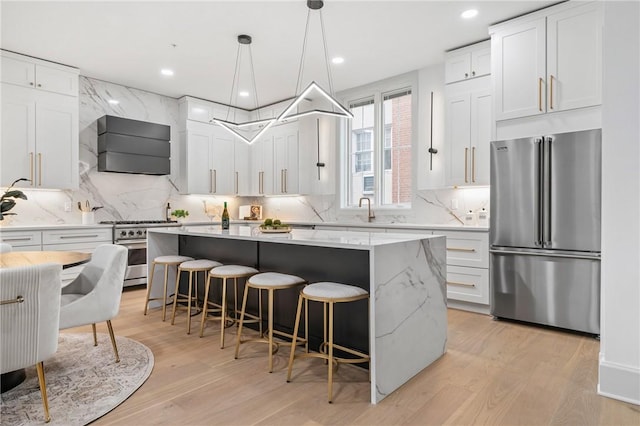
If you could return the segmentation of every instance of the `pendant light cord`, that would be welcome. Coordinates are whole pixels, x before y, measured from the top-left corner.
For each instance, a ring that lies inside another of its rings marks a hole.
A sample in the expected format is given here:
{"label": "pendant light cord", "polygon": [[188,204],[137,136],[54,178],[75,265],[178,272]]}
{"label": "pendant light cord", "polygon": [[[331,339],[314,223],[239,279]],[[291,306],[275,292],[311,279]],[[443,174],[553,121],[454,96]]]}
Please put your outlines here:
{"label": "pendant light cord", "polygon": [[[234,105],[233,100],[234,102],[234,94],[236,94],[235,100],[237,99],[236,88],[239,71],[241,52],[241,44],[239,43],[238,45],[234,73],[231,90],[229,101],[229,107],[227,113],[226,120],[230,121],[231,105]],[[235,120],[235,107],[234,109],[234,122]]]}
{"label": "pendant light cord", "polygon": [[296,97],[300,92],[300,87],[302,82],[302,78],[304,67],[304,61],[306,53],[307,42],[308,38],[308,33],[310,18],[310,14],[311,10],[309,8],[308,10],[306,22],[305,31],[303,42],[302,54],[301,57],[297,82],[295,93]]}
{"label": "pendant light cord", "polygon": [[321,26],[323,45],[324,50],[325,62],[328,78],[329,88],[329,92],[332,97],[334,96],[333,85],[331,71],[329,63],[328,51],[325,33],[324,21],[323,19],[322,10],[319,10],[319,13]]}

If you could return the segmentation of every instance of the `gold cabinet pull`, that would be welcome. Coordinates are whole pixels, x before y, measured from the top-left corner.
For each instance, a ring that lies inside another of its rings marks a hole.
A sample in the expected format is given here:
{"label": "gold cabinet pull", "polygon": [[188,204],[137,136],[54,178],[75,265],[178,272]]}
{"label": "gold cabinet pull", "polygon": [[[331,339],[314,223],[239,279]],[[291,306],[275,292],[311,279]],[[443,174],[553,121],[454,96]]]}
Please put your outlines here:
{"label": "gold cabinet pull", "polygon": [[471,170],[472,182],[475,183],[475,149],[477,148],[473,147],[472,146],[472,151]]}
{"label": "gold cabinet pull", "polygon": [[213,193],[213,171],[214,170],[210,169],[210,193]]}
{"label": "gold cabinet pull", "polygon": [[543,79],[541,78],[539,78],[539,86],[538,90],[539,98],[539,111],[541,112],[543,111],[542,104],[542,91]]}
{"label": "gold cabinet pull", "polygon": [[264,194],[264,173],[265,172],[261,171],[259,173],[259,192],[260,194]]}
{"label": "gold cabinet pull", "polygon": [[19,295],[14,299],[4,300],[0,300],[0,305],[12,304],[19,303],[23,303],[24,301],[24,297]]}
{"label": "gold cabinet pull", "polygon": [[284,169],[284,192],[287,193],[288,191],[288,169]]}
{"label": "gold cabinet pull", "polygon": [[468,183],[468,148],[465,148],[464,157],[464,163],[465,177],[464,179],[465,183]]}
{"label": "gold cabinet pull", "polygon": [[449,285],[466,287],[475,288],[476,286],[477,285],[473,284],[451,281],[446,281],[446,284]]}
{"label": "gold cabinet pull", "polygon": [[239,187],[238,183],[239,177],[238,179],[239,172],[236,171],[235,174],[235,192],[237,195],[239,191]]}
{"label": "gold cabinet pull", "polygon": [[30,173],[30,185],[33,186],[34,186],[34,153],[32,152],[29,153]]}
{"label": "gold cabinet pull", "polygon": [[280,189],[281,193],[284,193],[284,169],[281,169],[281,178],[280,176],[281,182],[281,187]]}
{"label": "gold cabinet pull", "polygon": [[217,170],[215,169],[213,169],[213,193],[217,193]]}
{"label": "gold cabinet pull", "polygon": [[475,253],[476,251],[476,249],[472,248],[467,248],[451,247],[447,247],[446,250],[449,251],[464,252]]}
{"label": "gold cabinet pull", "polygon": [[38,174],[39,172],[38,179],[38,186],[42,186],[42,153],[38,153],[38,170],[39,168]]}
{"label": "gold cabinet pull", "polygon": [[553,109],[553,86],[554,76],[552,75],[550,75],[550,100],[549,105],[550,109]]}

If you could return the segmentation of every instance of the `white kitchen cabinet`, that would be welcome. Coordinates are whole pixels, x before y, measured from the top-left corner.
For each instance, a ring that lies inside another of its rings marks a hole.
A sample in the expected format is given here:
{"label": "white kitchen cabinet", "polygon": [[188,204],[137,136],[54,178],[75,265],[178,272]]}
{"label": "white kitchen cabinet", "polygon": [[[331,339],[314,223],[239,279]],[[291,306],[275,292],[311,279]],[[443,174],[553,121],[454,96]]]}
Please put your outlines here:
{"label": "white kitchen cabinet", "polygon": [[491,27],[492,42],[492,72],[494,79],[496,121],[563,111],[601,104],[602,58],[602,15],[600,2],[587,3],[567,2]]}
{"label": "white kitchen cabinet", "polygon": [[0,242],[12,245],[12,251],[41,251],[42,237],[41,231],[16,231],[2,230],[0,233]]}
{"label": "white kitchen cabinet", "polygon": [[487,76],[474,81],[451,84],[446,87],[445,112],[445,137],[447,154],[446,169],[446,184],[451,186],[489,185],[489,162],[490,142],[493,134],[492,101],[490,86],[490,77]]}
{"label": "white kitchen cabinet", "polygon": [[251,177],[249,172],[250,154],[250,145],[249,145],[243,141],[236,140],[234,144],[234,194],[239,195],[251,195],[250,187],[251,181]]}
{"label": "white kitchen cabinet", "polygon": [[451,83],[470,79],[487,75],[491,73],[491,49],[490,40],[465,47],[447,53],[445,59],[445,83]]}
{"label": "white kitchen cabinet", "polygon": [[78,70],[52,63],[7,52],[2,52],[2,82],[8,83],[41,91],[46,91],[76,97],[78,96]]}
{"label": "white kitchen cabinet", "polygon": [[274,194],[295,194],[299,193],[299,132],[297,123],[288,123],[273,128],[274,162],[274,181],[275,185],[274,190]]}
{"label": "white kitchen cabinet", "polygon": [[253,143],[250,148],[250,191],[252,195],[268,195],[273,194],[274,188],[274,163],[273,136],[268,134]]}
{"label": "white kitchen cabinet", "polygon": [[79,147],[79,110],[77,88],[78,70],[63,71],[57,64],[52,64],[51,72],[39,72],[43,76],[54,75],[56,70],[75,81],[73,96],[63,83],[56,83],[51,76],[52,84],[44,83],[47,79],[42,80],[47,89],[24,83],[37,70],[50,68],[40,64],[46,62],[28,58],[22,60],[20,55],[7,56],[3,51],[2,58],[2,136],[0,172],[0,185],[6,186],[16,179],[22,177],[30,179],[30,182],[21,182],[18,187],[26,188],[77,189],[79,181],[78,163]]}
{"label": "white kitchen cabinet", "polygon": [[[299,190],[300,194],[317,195],[327,195],[336,193],[336,177],[338,169],[336,158],[336,126],[338,122],[335,117],[321,116],[312,116],[298,119],[299,133]],[[318,163],[325,164],[318,168]]]}
{"label": "white kitchen cabinet", "polygon": [[234,137],[224,129],[216,125],[211,125],[212,137],[212,141],[210,149],[211,159],[212,189],[211,193],[218,195],[230,195],[236,193],[235,183],[234,146]]}

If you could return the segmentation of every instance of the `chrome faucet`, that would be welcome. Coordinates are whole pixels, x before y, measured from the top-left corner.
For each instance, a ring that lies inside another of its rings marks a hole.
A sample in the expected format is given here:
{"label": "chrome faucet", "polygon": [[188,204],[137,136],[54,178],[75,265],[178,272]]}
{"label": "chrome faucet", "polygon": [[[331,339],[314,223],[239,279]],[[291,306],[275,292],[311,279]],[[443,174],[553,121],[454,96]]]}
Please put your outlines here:
{"label": "chrome faucet", "polygon": [[371,200],[367,197],[361,197],[359,200],[359,207],[362,207],[362,201],[365,200],[368,202],[368,222],[370,222],[375,218],[375,214],[373,212],[371,208]]}

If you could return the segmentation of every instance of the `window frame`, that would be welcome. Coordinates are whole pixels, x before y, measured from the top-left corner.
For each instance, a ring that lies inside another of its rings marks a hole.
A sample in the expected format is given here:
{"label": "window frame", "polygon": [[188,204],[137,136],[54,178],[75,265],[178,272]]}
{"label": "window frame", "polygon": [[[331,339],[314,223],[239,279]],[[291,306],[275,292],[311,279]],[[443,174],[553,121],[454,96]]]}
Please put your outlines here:
{"label": "window frame", "polygon": [[[342,104],[347,106],[361,102],[367,99],[373,99],[374,111],[374,138],[373,142],[374,160],[373,158],[375,181],[374,189],[375,199],[371,197],[371,205],[378,211],[412,210],[413,206],[416,187],[416,168],[418,163],[416,159],[418,135],[419,110],[418,105],[419,92],[418,81],[418,72],[411,72],[402,75],[341,92],[338,96]],[[385,126],[383,122],[383,107],[384,97],[398,92],[411,91],[411,151],[412,155],[411,168],[411,199],[410,203],[394,204],[382,204],[383,198],[381,194],[383,174],[385,143]],[[340,170],[336,194],[339,210],[345,212],[361,213],[357,203],[350,205],[351,158],[350,146],[351,142],[349,135],[351,131],[351,125],[349,120],[342,120],[337,127],[340,148],[337,154]]]}

